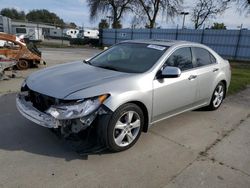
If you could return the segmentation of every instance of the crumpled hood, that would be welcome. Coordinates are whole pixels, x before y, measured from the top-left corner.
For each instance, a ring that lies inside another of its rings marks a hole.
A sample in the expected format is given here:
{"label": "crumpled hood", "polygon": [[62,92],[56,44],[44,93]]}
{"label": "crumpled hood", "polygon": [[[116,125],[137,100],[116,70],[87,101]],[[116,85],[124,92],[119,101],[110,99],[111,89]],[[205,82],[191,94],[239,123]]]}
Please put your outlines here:
{"label": "crumpled hood", "polygon": [[124,73],[100,68],[88,65],[81,62],[74,62],[56,66],[49,68],[44,69],[33,74],[29,76],[26,82],[28,87],[32,90],[42,94],[60,99],[62,99],[71,94],[78,91],[108,82],[129,75],[128,73]]}

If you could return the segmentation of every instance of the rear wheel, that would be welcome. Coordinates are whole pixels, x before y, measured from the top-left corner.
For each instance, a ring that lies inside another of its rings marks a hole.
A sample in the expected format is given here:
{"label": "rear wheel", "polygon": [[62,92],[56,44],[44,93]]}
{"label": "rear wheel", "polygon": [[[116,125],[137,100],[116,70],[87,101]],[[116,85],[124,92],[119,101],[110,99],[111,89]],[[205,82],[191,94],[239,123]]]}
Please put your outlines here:
{"label": "rear wheel", "polygon": [[137,105],[130,103],[129,103],[122,106],[116,110],[112,116],[107,129],[108,133],[107,136],[107,140],[108,148],[113,151],[122,151],[127,149],[133,146],[139,138],[141,133],[144,122],[144,116],[142,111]]}
{"label": "rear wheel", "polygon": [[25,70],[29,68],[29,62],[26,60],[19,60],[16,65],[19,70]]}
{"label": "rear wheel", "polygon": [[213,94],[212,98],[208,107],[209,110],[215,110],[219,108],[223,101],[225,96],[226,90],[225,84],[222,82],[220,82],[216,87],[213,93]]}

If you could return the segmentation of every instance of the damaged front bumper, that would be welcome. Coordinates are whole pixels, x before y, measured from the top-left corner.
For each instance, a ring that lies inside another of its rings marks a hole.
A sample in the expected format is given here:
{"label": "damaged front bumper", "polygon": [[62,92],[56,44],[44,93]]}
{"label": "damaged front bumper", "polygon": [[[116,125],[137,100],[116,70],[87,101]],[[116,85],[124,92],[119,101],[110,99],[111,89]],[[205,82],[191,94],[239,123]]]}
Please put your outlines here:
{"label": "damaged front bumper", "polygon": [[95,119],[96,119],[97,115],[101,115],[109,113],[110,109],[105,108],[105,106],[101,106],[95,111],[87,116],[82,117],[77,119],[65,120],[59,120],[55,118],[49,114],[39,111],[38,109],[33,106],[32,102],[26,99],[27,97],[27,92],[22,92],[18,94],[17,93],[16,101],[16,105],[19,112],[25,117],[31,121],[41,126],[48,128],[66,128],[68,132],[77,133],[85,129],[90,126]]}
{"label": "damaged front bumper", "polygon": [[19,112],[25,117],[31,121],[35,123],[44,127],[51,128],[58,128],[59,124],[58,126],[59,122],[56,119],[49,115],[38,110],[34,107],[33,106],[31,102],[25,100],[25,95],[20,93],[18,93],[16,99],[16,105]]}

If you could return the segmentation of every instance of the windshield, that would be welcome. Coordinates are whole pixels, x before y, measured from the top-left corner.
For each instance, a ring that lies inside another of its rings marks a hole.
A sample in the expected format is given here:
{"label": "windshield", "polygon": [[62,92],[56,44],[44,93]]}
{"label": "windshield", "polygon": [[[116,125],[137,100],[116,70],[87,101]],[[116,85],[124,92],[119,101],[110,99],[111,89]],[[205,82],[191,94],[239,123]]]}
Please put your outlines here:
{"label": "windshield", "polygon": [[150,69],[162,55],[163,55],[167,48],[166,46],[154,45],[150,44],[130,43],[123,43],[116,45],[104,52],[90,60],[89,63],[94,66],[101,67],[107,69],[123,72],[132,73],[141,73],[146,71]]}

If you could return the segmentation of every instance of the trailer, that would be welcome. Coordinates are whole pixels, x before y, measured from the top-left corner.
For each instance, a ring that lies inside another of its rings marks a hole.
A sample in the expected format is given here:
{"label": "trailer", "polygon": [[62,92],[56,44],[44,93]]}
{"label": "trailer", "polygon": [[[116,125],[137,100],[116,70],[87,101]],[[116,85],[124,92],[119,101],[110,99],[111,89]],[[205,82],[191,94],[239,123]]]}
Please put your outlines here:
{"label": "trailer", "polygon": [[74,39],[78,37],[79,31],[78,29],[65,29],[64,32],[67,37]]}
{"label": "trailer", "polygon": [[42,41],[44,40],[44,36],[43,33],[42,28],[36,27],[20,26],[13,26],[12,29],[12,33],[16,35],[18,37],[22,36],[23,34],[24,38],[25,38],[29,40],[29,41],[38,42]]}
{"label": "trailer", "polygon": [[84,29],[80,30],[80,31],[78,35],[78,38],[82,38],[95,39],[99,39],[99,31],[95,29]]}
{"label": "trailer", "polygon": [[60,38],[64,37],[63,29],[53,28],[51,29],[50,29],[47,37],[54,38]]}
{"label": "trailer", "polygon": [[12,31],[12,22],[10,18],[0,15],[0,32],[11,33]]}

